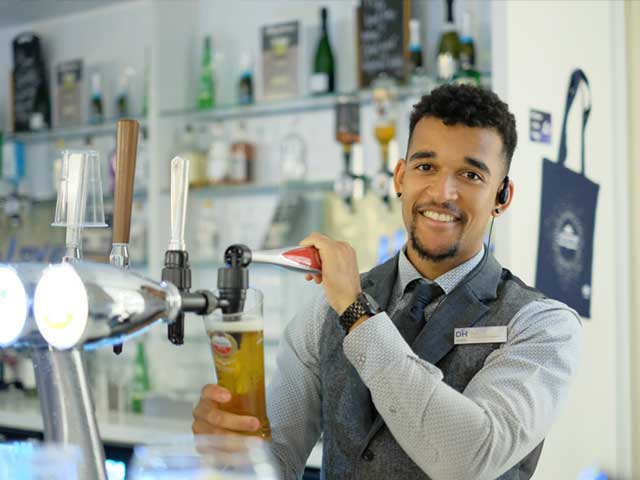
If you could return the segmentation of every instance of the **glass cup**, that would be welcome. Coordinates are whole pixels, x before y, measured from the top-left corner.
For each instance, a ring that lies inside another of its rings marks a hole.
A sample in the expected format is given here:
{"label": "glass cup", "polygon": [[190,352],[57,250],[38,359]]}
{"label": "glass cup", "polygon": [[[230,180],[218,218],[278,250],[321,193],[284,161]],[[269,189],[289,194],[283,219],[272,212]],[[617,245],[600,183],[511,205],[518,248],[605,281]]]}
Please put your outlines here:
{"label": "glass cup", "polygon": [[85,149],[67,150],[62,152],[62,162],[55,216],[52,226],[77,228],[82,227],[107,227],[105,221],[99,159],[98,151]]}
{"label": "glass cup", "polygon": [[36,442],[11,442],[9,443],[0,443],[0,478],[16,480],[79,480],[78,469],[82,456],[78,447],[69,445],[47,444]]}
{"label": "glass cup", "polygon": [[135,447],[131,467],[132,480],[171,480],[175,479],[186,480],[221,479],[255,479],[274,480],[278,478],[268,447],[261,439],[236,435],[198,435],[178,437],[165,442]]}
{"label": "glass cup", "polygon": [[239,415],[249,415],[259,418],[261,427],[253,434],[270,440],[270,427],[266,412],[265,385],[264,373],[263,297],[259,290],[248,288],[243,309],[240,313],[223,313],[219,308],[205,318],[205,325],[215,366],[217,384],[229,390],[232,397],[229,402],[220,404],[221,409]]}

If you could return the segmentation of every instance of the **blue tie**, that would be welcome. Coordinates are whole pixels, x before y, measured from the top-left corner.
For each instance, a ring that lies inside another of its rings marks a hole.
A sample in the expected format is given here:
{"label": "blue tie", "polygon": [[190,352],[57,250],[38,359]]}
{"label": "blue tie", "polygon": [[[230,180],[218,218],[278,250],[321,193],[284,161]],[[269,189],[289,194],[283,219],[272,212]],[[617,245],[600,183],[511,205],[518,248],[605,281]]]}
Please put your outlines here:
{"label": "blue tie", "polygon": [[396,326],[407,343],[411,345],[422,329],[425,324],[425,310],[427,306],[444,293],[443,289],[435,282],[429,283],[421,279],[419,279],[413,290],[411,300],[405,309],[394,319]]}

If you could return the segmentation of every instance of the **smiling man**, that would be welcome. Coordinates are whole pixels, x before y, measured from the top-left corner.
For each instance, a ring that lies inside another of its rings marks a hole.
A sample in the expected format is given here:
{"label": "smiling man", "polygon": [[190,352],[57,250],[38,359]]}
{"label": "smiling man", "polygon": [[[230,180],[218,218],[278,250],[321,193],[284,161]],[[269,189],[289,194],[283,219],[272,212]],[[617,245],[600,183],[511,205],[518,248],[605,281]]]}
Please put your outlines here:
{"label": "smiling man", "polygon": [[[514,117],[494,93],[473,87],[444,85],[416,103],[411,116],[407,156],[396,165],[394,181],[409,239],[403,252],[361,276],[352,246],[315,233],[300,243],[318,248],[322,261],[322,275],[307,278],[323,284],[323,292],[288,325],[281,342],[277,372],[266,394],[273,438],[272,449],[286,478],[299,478],[312,447],[323,433],[323,475],[329,479],[526,479],[532,476],[541,453],[543,439],[557,416],[576,370],[582,343],[581,321],[574,311],[531,288],[500,266],[482,242],[488,222],[505,213],[514,197],[514,186],[507,176],[517,141]],[[206,385],[194,414],[193,432],[201,433],[257,430],[257,419],[224,413],[217,406],[229,400],[227,392],[214,385]]]}

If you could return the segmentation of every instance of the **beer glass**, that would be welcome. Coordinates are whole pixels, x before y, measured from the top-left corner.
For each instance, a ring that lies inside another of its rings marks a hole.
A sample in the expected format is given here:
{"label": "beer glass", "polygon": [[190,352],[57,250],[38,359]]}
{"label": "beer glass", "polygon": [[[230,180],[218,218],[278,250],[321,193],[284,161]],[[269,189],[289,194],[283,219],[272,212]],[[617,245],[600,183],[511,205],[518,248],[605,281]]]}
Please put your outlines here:
{"label": "beer glass", "polygon": [[267,445],[261,439],[235,435],[192,435],[151,442],[150,445],[136,446],[131,464],[131,479],[136,480],[202,480],[206,479],[253,480],[275,480],[279,478]]}
{"label": "beer glass", "polygon": [[258,417],[261,427],[253,434],[266,439],[271,439],[270,427],[266,412],[264,368],[263,332],[262,293],[258,290],[249,287],[246,292],[246,297],[243,311],[236,313],[223,313],[218,309],[205,318],[205,325],[215,366],[217,384],[229,390],[232,397],[230,401],[220,405],[220,409],[236,414]]}

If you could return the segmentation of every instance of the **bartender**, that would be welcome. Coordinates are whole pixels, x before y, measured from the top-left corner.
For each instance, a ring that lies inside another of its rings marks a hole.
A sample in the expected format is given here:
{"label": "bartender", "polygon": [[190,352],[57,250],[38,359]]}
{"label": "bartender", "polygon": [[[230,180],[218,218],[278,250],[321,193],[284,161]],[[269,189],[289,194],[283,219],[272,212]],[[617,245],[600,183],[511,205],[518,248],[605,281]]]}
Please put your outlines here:
{"label": "bartender", "polygon": [[[332,479],[526,479],[532,476],[541,453],[543,440],[561,410],[577,368],[583,341],[579,315],[564,304],[546,297],[500,266],[483,242],[487,224],[505,213],[514,199],[514,183],[507,177],[517,141],[515,118],[494,92],[466,85],[444,85],[424,96],[411,112],[408,151],[395,167],[394,182],[409,240],[399,255],[361,275],[352,246],[313,232],[300,245],[317,247],[322,261],[322,274],[306,278],[322,284],[324,290],[293,318],[284,332],[279,349],[276,374],[266,393],[274,454],[286,479],[301,478],[308,455],[322,434],[324,478]],[[217,407],[231,399],[224,388],[207,384],[193,413],[193,432],[200,434],[255,431],[259,426],[258,419],[226,413]]]}

